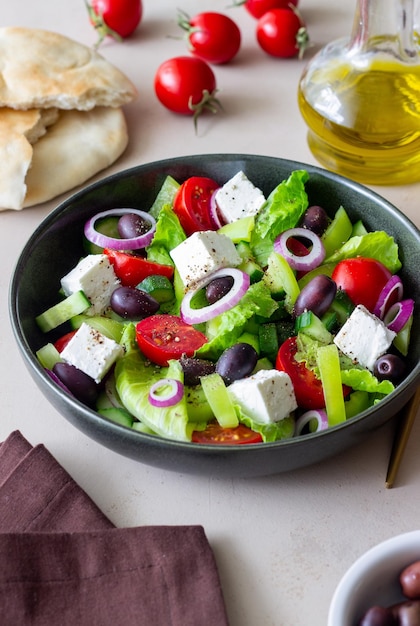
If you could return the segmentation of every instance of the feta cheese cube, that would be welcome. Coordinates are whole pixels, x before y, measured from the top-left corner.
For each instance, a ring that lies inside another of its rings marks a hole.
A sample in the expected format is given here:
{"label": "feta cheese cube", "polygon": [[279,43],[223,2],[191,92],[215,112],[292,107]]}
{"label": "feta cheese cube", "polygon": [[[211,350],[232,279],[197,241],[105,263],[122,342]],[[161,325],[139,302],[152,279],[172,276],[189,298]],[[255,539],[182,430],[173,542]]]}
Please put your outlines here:
{"label": "feta cheese cube", "polygon": [[261,190],[255,186],[247,177],[243,171],[241,171],[223,185],[215,194],[215,200],[219,211],[224,221],[230,223],[242,218],[256,215],[260,210],[266,200]]}
{"label": "feta cheese cube", "polygon": [[396,334],[396,333],[388,329],[382,321],[376,316],[371,313],[362,305],[358,305],[354,310],[348,319],[334,338],[334,342],[341,351],[347,356],[356,362],[372,371],[376,360],[381,356],[387,352]]}
{"label": "feta cheese cube", "polygon": [[258,372],[246,378],[235,381],[227,387],[228,392],[233,402],[239,405],[243,411],[257,422],[262,423],[271,423],[279,421],[289,416],[291,412],[297,408],[297,403],[291,379],[287,373],[276,370],[259,370]]}
{"label": "feta cheese cube", "polygon": [[101,315],[109,305],[111,296],[113,292],[120,284],[120,283],[108,258],[105,254],[92,254],[84,258],[65,276],[61,280],[61,285],[66,297],[75,292],[82,290],[91,303],[91,307],[87,310],[87,314],[92,315]]}
{"label": "feta cheese cube", "polygon": [[241,259],[232,241],[226,236],[213,231],[200,231],[193,234],[173,249],[170,253],[183,283],[187,290],[194,286],[201,280],[219,269],[229,267],[236,267],[241,263]]}
{"label": "feta cheese cube", "polygon": [[123,347],[113,340],[108,338],[84,322],[80,327],[63,350],[60,355],[64,361],[73,365],[88,375],[99,383],[115,362],[119,358],[123,355]]}

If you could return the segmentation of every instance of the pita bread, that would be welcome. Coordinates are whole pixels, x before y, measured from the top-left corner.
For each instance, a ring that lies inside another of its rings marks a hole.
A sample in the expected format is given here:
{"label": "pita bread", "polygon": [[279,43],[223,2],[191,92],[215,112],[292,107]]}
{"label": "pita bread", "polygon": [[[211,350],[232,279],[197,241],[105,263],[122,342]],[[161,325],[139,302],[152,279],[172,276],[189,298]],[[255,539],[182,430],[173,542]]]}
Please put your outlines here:
{"label": "pita bread", "polygon": [[25,179],[32,160],[33,153],[32,144],[47,132],[47,127],[55,122],[58,117],[58,109],[18,111],[4,108],[0,110],[0,161],[1,165],[0,176],[0,207],[21,209],[26,192]]}
{"label": "pita bread", "polygon": [[58,33],[43,30],[17,27],[0,27],[0,106],[26,110],[27,109],[56,107],[62,109],[90,110],[98,106],[119,107],[133,100],[136,95],[136,89],[129,79],[119,70],[93,49],[72,40]]}
{"label": "pita bread", "polygon": [[34,144],[31,165],[27,172],[25,181],[27,189],[22,208],[29,207],[49,200],[81,184],[116,161],[126,148],[128,141],[128,133],[124,115],[121,109],[105,107],[98,107],[90,111],[62,111],[58,120],[38,142]]}

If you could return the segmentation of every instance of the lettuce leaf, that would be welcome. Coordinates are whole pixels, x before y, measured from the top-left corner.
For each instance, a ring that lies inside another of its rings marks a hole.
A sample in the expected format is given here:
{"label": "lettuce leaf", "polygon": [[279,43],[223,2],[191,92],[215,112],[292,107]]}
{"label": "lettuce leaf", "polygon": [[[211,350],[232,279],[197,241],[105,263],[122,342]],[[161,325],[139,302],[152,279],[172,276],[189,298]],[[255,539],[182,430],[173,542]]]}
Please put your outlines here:
{"label": "lettuce leaf", "polygon": [[148,260],[167,265],[175,266],[169,252],[187,238],[186,234],[181,226],[178,218],[169,204],[163,206],[160,210],[156,225],[156,230],[152,241],[146,250]]}
{"label": "lettuce leaf", "polygon": [[281,232],[296,226],[308,206],[308,199],[304,184],[309,178],[309,174],[304,170],[294,170],[288,179],[283,181],[272,191],[263,207],[255,219],[255,226],[251,238],[251,247],[256,260],[261,265],[265,267],[275,239]]}
{"label": "lettuce leaf", "polygon": [[279,305],[271,298],[270,289],[261,281],[251,285],[239,303],[234,307],[216,317],[207,324],[206,331],[209,341],[205,344],[196,352],[196,356],[216,360],[225,349],[236,343],[243,332],[247,323],[255,314],[269,319]]}
{"label": "lettuce leaf", "polygon": [[354,368],[341,370],[341,376],[343,384],[345,384],[351,387],[355,390],[364,391],[371,393],[377,393],[387,395],[392,392],[395,388],[392,382],[388,380],[379,381],[368,369]]}
{"label": "lettuce leaf", "polygon": [[402,266],[401,262],[398,255],[398,245],[390,235],[383,231],[373,231],[360,236],[353,236],[331,255],[324,260],[324,264],[335,263],[348,258],[359,256],[372,258],[379,261],[388,268],[391,273],[396,273]]}
{"label": "lettuce leaf", "polygon": [[276,422],[265,424],[257,422],[243,412],[239,406],[235,404],[235,409],[237,413],[239,421],[250,428],[254,431],[260,433],[264,442],[272,442],[293,437],[295,429],[295,422],[294,417],[290,416]]}

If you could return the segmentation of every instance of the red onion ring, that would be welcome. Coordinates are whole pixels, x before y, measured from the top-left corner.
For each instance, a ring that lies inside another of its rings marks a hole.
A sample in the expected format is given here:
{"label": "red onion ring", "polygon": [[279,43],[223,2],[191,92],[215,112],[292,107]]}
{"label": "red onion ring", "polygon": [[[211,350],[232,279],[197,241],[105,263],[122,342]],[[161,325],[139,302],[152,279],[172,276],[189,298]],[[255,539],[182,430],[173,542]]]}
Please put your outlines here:
{"label": "red onion ring", "polygon": [[414,309],[414,300],[410,299],[406,299],[392,305],[385,315],[383,321],[389,330],[398,333],[406,324],[413,313]]}
{"label": "red onion ring", "polygon": [[318,432],[324,430],[328,428],[328,420],[327,415],[325,411],[321,409],[317,410],[308,410],[297,419],[295,426],[295,436],[301,435],[303,431],[310,421],[315,420],[317,421],[317,428],[314,432]]}
{"label": "red onion ring", "polygon": [[380,293],[376,304],[373,311],[374,315],[382,319],[389,308],[396,302],[401,301],[403,294],[403,284],[399,276],[393,275],[387,282]]}
{"label": "red onion ring", "polygon": [[[122,208],[118,209],[112,209],[98,213],[86,222],[84,229],[84,235],[90,242],[100,247],[118,250],[137,250],[145,247],[150,244],[155,232],[156,226],[156,220],[148,213],[137,209],[127,208]],[[110,216],[117,216],[126,214],[133,213],[138,215],[146,221],[150,223],[150,229],[145,233],[137,237],[131,238],[117,238],[109,237],[100,233],[95,229],[95,225],[98,219]]]}
{"label": "red onion ring", "polygon": [[[182,399],[184,391],[184,384],[177,380],[170,378],[165,378],[158,381],[151,386],[149,393],[149,401],[152,406],[163,408],[175,405]],[[164,387],[170,386],[169,392],[162,396],[157,392]]]}
{"label": "red onion ring", "polygon": [[[292,269],[299,271],[309,271],[319,266],[325,258],[325,249],[320,237],[308,229],[297,227],[285,231],[278,236],[274,242],[274,250],[286,259]],[[312,247],[306,256],[299,256],[290,251],[287,245],[289,238],[295,237],[301,238],[311,241]]]}
{"label": "red onion ring", "polygon": [[[250,283],[250,279],[249,275],[236,268],[224,268],[214,272],[199,283],[197,286],[186,293],[181,303],[180,311],[182,320],[189,324],[197,324],[208,321],[220,314],[234,307],[241,299],[249,287]],[[191,308],[191,302],[196,293],[208,285],[214,278],[230,276],[235,280],[229,292],[217,301],[207,306],[197,309]]]}
{"label": "red onion ring", "polygon": [[212,194],[210,198],[209,211],[210,219],[214,228],[218,229],[222,227],[224,223],[221,218],[220,214],[216,200],[216,194],[218,190],[217,188]]}

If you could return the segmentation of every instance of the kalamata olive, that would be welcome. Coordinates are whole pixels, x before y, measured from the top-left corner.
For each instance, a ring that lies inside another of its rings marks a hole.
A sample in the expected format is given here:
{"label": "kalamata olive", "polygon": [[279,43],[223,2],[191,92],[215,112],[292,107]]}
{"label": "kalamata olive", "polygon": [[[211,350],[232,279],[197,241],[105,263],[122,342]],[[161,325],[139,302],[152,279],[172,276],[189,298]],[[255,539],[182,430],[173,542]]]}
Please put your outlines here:
{"label": "kalamata olive", "polygon": [[113,311],[125,319],[140,319],[155,314],[158,310],[160,305],[153,297],[142,290],[126,286],[121,286],[114,290],[111,297],[110,304]]}
{"label": "kalamata olive", "polygon": [[416,561],[409,565],[401,572],[399,580],[400,580],[401,588],[404,596],[410,599],[420,599],[420,561]]}
{"label": "kalamata olive", "polygon": [[329,277],[323,274],[319,274],[312,279],[308,284],[303,287],[296,300],[294,307],[293,312],[296,317],[303,313],[305,310],[309,310],[319,317],[325,313],[331,305],[335,297],[337,290],[336,283]]}
{"label": "kalamata olive", "polygon": [[399,626],[420,626],[420,600],[407,600],[391,607],[395,620],[395,624]]}
{"label": "kalamata olive", "polygon": [[98,396],[99,390],[97,383],[88,375],[73,365],[65,362],[57,362],[54,366],[52,371],[61,381],[67,388],[77,399],[91,407],[95,405],[96,400]]}
{"label": "kalamata olive", "polygon": [[358,626],[397,626],[397,623],[394,617],[392,610],[384,607],[378,606],[372,606],[365,614],[361,620]]}
{"label": "kalamata olive", "polygon": [[119,218],[117,227],[120,237],[127,239],[139,237],[149,231],[151,225],[139,215],[135,213],[126,213]]}
{"label": "kalamata olive", "polygon": [[245,377],[251,374],[255,367],[258,359],[258,355],[254,347],[245,342],[234,344],[234,345],[223,352],[216,363],[216,372],[223,378],[224,382],[228,385],[235,381]]}
{"label": "kalamata olive", "polygon": [[229,292],[233,285],[234,281],[233,276],[225,276],[221,277],[218,277],[212,280],[206,287],[206,298],[209,304],[212,304],[220,299]]}
{"label": "kalamata olive", "polygon": [[200,384],[200,377],[213,373],[215,370],[215,363],[209,360],[183,355],[180,359],[180,363],[184,373],[184,383],[189,386],[194,386]]}
{"label": "kalamata olive", "polygon": [[406,367],[405,363],[398,355],[390,354],[385,354],[377,359],[374,365],[374,375],[380,380],[389,380],[394,383],[398,382],[403,378]]}
{"label": "kalamata olive", "polygon": [[327,213],[322,207],[317,205],[313,205],[308,208],[305,212],[301,219],[300,226],[308,229],[320,236],[324,233],[327,228],[329,223],[329,219]]}

